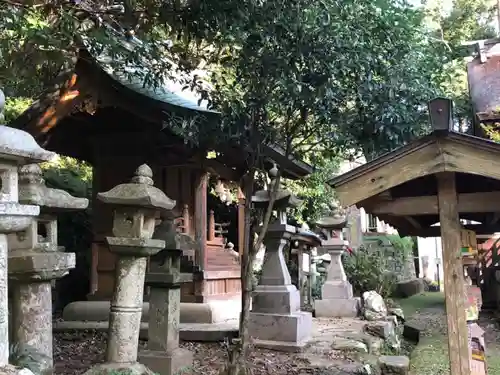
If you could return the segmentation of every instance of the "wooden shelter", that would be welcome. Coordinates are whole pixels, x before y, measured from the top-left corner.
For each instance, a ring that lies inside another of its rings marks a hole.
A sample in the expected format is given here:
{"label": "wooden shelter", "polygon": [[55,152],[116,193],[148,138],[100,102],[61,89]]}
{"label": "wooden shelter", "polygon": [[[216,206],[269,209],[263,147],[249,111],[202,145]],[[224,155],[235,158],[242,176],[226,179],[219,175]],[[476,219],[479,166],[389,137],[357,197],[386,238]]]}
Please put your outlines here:
{"label": "wooden shelter", "polygon": [[[142,79],[128,77],[114,69],[108,56],[102,53],[96,55],[88,48],[82,50],[74,68],[60,75],[52,87],[23,114],[10,125],[28,131],[44,147],[60,154],[89,162],[93,168],[93,195],[128,180],[139,164],[146,163],[153,168],[155,183],[171,198],[177,201],[176,207],[180,230],[193,240],[191,249],[185,249],[185,256],[193,263],[194,281],[183,286],[182,302],[204,302],[215,299],[225,299],[240,294],[240,265],[231,252],[225,250],[226,241],[214,213],[207,208],[207,194],[209,175],[228,181],[238,181],[245,172],[247,153],[231,144],[204,145],[191,138],[187,139],[182,127],[183,122],[192,122],[200,129],[218,126],[219,114],[199,106],[196,101],[167,85],[156,89],[145,87]],[[114,283],[115,256],[108,251],[104,239],[111,231],[111,211],[94,198],[92,204],[93,241],[91,277],[91,297],[95,299],[108,299],[112,294]],[[285,156],[279,147],[264,145],[263,163],[277,162],[287,178],[300,178],[313,171],[309,165]],[[114,45],[121,43],[126,50],[133,49],[128,39],[113,36]],[[238,224],[238,238],[236,249],[241,251],[243,238],[243,219]],[[239,195],[238,217],[243,218],[244,197]],[[211,149],[217,149],[217,157],[208,159],[206,152]],[[139,69],[147,72],[147,63]]]}
{"label": "wooden shelter", "polygon": [[451,107],[444,98],[431,102],[430,109],[434,131],[430,134],[333,179],[329,183],[335,190],[342,205],[347,207],[353,205],[363,208],[396,228],[401,236],[441,236],[442,240],[444,274],[451,375],[470,375],[468,335],[464,305],[464,275],[461,250],[461,219],[471,220],[479,223],[466,226],[478,233],[488,234],[500,231],[500,144],[481,138],[452,131]]}

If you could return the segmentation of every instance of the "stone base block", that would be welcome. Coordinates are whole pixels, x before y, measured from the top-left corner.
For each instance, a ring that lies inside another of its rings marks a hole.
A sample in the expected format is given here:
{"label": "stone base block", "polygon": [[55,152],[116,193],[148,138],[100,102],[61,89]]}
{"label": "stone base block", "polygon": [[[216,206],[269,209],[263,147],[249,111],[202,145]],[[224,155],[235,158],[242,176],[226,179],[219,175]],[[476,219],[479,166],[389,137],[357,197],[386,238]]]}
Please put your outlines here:
{"label": "stone base block", "polygon": [[322,298],[326,300],[333,299],[353,299],[353,291],[352,286],[349,282],[345,281],[327,281],[322,287]]}
{"label": "stone base block", "polygon": [[[206,323],[208,324],[219,323],[238,319],[241,311],[241,299],[230,299],[232,300],[216,301],[205,303],[180,303],[180,323]],[[63,309],[63,321],[87,321],[98,322],[109,320],[110,305],[110,301],[77,301],[69,304]],[[146,323],[149,318],[149,303],[145,302],[143,305],[141,320]]]}
{"label": "stone base block", "polygon": [[114,375],[118,374],[137,375],[155,375],[155,373],[148,368],[142,364],[135,362],[137,363],[124,364],[126,363],[107,363],[99,364],[93,367],[84,373],[84,375]]}
{"label": "stone base block", "polygon": [[32,371],[26,368],[18,368],[12,365],[8,365],[4,367],[0,367],[0,374],[5,375],[34,375]]}
{"label": "stone base block", "polygon": [[138,361],[154,372],[159,375],[174,375],[185,371],[192,368],[193,362],[193,354],[188,350],[179,348],[172,352],[166,352],[147,350],[141,351],[138,357]]}
{"label": "stone base block", "polygon": [[249,327],[249,334],[255,341],[255,345],[272,349],[284,350],[285,345],[290,352],[291,349],[300,350],[310,339],[312,332],[312,313],[299,311],[291,314],[274,314],[250,312]]}
{"label": "stone base block", "polygon": [[253,310],[260,313],[273,314],[277,313],[280,314],[289,314],[295,311],[300,311],[300,293],[294,285],[258,285],[255,290],[252,297],[252,302]]}
{"label": "stone base block", "polygon": [[314,303],[315,313],[315,317],[333,317],[337,318],[348,317],[357,317],[359,313],[360,307],[360,298],[353,298],[351,299],[328,299],[316,300]]}

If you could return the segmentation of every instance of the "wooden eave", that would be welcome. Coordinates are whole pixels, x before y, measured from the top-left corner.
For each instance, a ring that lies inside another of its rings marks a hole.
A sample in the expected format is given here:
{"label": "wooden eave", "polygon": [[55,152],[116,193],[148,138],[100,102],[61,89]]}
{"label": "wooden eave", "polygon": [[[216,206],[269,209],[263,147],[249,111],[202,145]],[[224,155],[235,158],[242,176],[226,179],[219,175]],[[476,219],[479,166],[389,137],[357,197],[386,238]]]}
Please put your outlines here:
{"label": "wooden eave", "polygon": [[403,235],[436,236],[439,232],[439,227],[431,226],[439,221],[437,209],[437,188],[434,174],[444,172],[456,172],[457,190],[461,218],[479,222],[483,224],[473,226],[480,234],[489,231],[500,231],[500,204],[496,203],[500,197],[500,144],[484,139],[461,133],[445,131],[436,131],[403,147],[395,150],[329,181],[330,185],[335,189],[340,202],[344,206],[356,205],[377,216],[382,220],[396,228]]}

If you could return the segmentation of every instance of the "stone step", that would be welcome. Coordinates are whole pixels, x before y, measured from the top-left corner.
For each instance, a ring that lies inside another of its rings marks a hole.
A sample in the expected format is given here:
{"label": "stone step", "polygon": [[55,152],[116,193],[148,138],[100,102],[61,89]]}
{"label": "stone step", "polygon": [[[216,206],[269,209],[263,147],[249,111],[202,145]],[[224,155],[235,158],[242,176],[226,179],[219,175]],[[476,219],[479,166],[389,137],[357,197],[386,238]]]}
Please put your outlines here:
{"label": "stone step", "polygon": [[409,373],[410,359],[406,356],[381,356],[379,359],[379,364],[381,372],[381,375],[408,375]]}
{"label": "stone step", "polygon": [[[187,341],[216,342],[224,341],[227,338],[234,338],[238,336],[238,320],[221,323],[214,323],[210,324],[202,323],[181,323],[179,335],[180,340]],[[109,326],[108,322],[74,321],[62,321],[53,323],[53,332],[78,331],[92,330],[101,331],[108,331]],[[144,340],[148,340],[148,322],[141,322],[140,339]]]}

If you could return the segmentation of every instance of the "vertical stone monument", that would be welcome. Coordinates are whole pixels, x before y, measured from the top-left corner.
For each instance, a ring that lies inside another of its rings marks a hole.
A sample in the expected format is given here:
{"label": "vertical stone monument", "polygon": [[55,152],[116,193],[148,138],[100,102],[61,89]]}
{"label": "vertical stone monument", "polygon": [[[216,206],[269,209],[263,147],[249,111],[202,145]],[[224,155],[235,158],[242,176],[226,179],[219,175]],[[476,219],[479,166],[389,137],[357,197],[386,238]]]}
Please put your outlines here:
{"label": "vertical stone monument", "polygon": [[120,184],[107,192],[96,194],[99,200],[114,207],[113,228],[113,237],[106,237],[110,250],[117,255],[115,288],[111,302],[106,357],[106,362],[90,369],[86,374],[115,374],[119,372],[125,372],[130,375],[136,375],[155,374],[149,368],[137,362],[140,326],[142,308],[145,276],[148,257],[156,254],[165,247],[165,241],[152,238],[155,227],[155,216],[160,211],[169,211],[175,206],[175,202],[169,198],[160,190],[153,186],[152,171],[148,165],[140,165],[130,183]]}
{"label": "vertical stone monument", "polygon": [[8,264],[9,286],[12,292],[12,303],[13,341],[23,347],[31,347],[45,359],[44,363],[40,363],[40,369],[45,373],[52,373],[53,364],[52,341],[52,281],[65,275],[75,266],[75,253],[64,253],[64,248],[58,247],[57,240],[57,213],[68,210],[82,210],[88,206],[88,199],[74,197],[62,190],[53,189],[46,187],[42,175],[42,171],[38,164],[28,164],[19,169],[19,201],[24,204],[40,206],[41,213],[39,217],[33,220],[26,231],[8,235],[9,249]]}
{"label": "vertical stone monument", "polygon": [[[300,293],[291,282],[291,278],[285,260],[283,250],[290,242],[290,238],[296,231],[295,227],[288,225],[285,211],[287,207],[292,207],[297,205],[301,202],[287,190],[278,189],[274,208],[278,213],[278,218],[270,224],[264,240],[266,251],[259,284],[255,289],[249,321],[249,332],[253,339],[256,346],[279,350],[297,351],[305,346],[310,338],[312,329],[312,313],[300,311]],[[266,209],[269,203],[270,193],[274,187],[278,171],[276,166],[270,170],[271,183],[268,190],[258,191],[252,198],[255,206]]]}
{"label": "vertical stone monument", "polygon": [[315,311],[316,317],[356,317],[359,312],[359,299],[353,297],[353,293],[352,286],[347,279],[342,262],[342,255],[347,248],[347,244],[344,240],[341,232],[347,223],[346,216],[336,213],[331,216],[321,218],[316,224],[320,229],[324,238],[322,242],[322,250],[331,255],[331,261],[327,273],[327,278],[322,288],[322,300],[315,300]]}
{"label": "vertical stone monument", "polygon": [[156,227],[153,238],[165,241],[165,248],[156,255],[151,258],[150,268],[146,275],[146,285],[150,287],[148,341],[147,350],[142,351],[139,355],[139,362],[143,364],[159,375],[173,375],[192,366],[193,362],[193,354],[189,351],[179,347],[180,299],[181,284],[192,280],[192,274],[181,274],[181,260],[182,254],[181,245],[171,213],[167,212],[162,215],[162,223]]}
{"label": "vertical stone monument", "polygon": [[[30,163],[47,161],[54,157],[54,154],[39,147],[33,137],[26,132],[0,125],[0,373],[5,373],[8,365],[9,353],[8,293],[8,242],[7,235],[25,230],[31,225],[33,218],[37,216],[40,210],[38,206],[20,204],[18,198],[18,166]],[[3,110],[3,92],[0,96],[0,114]]]}

